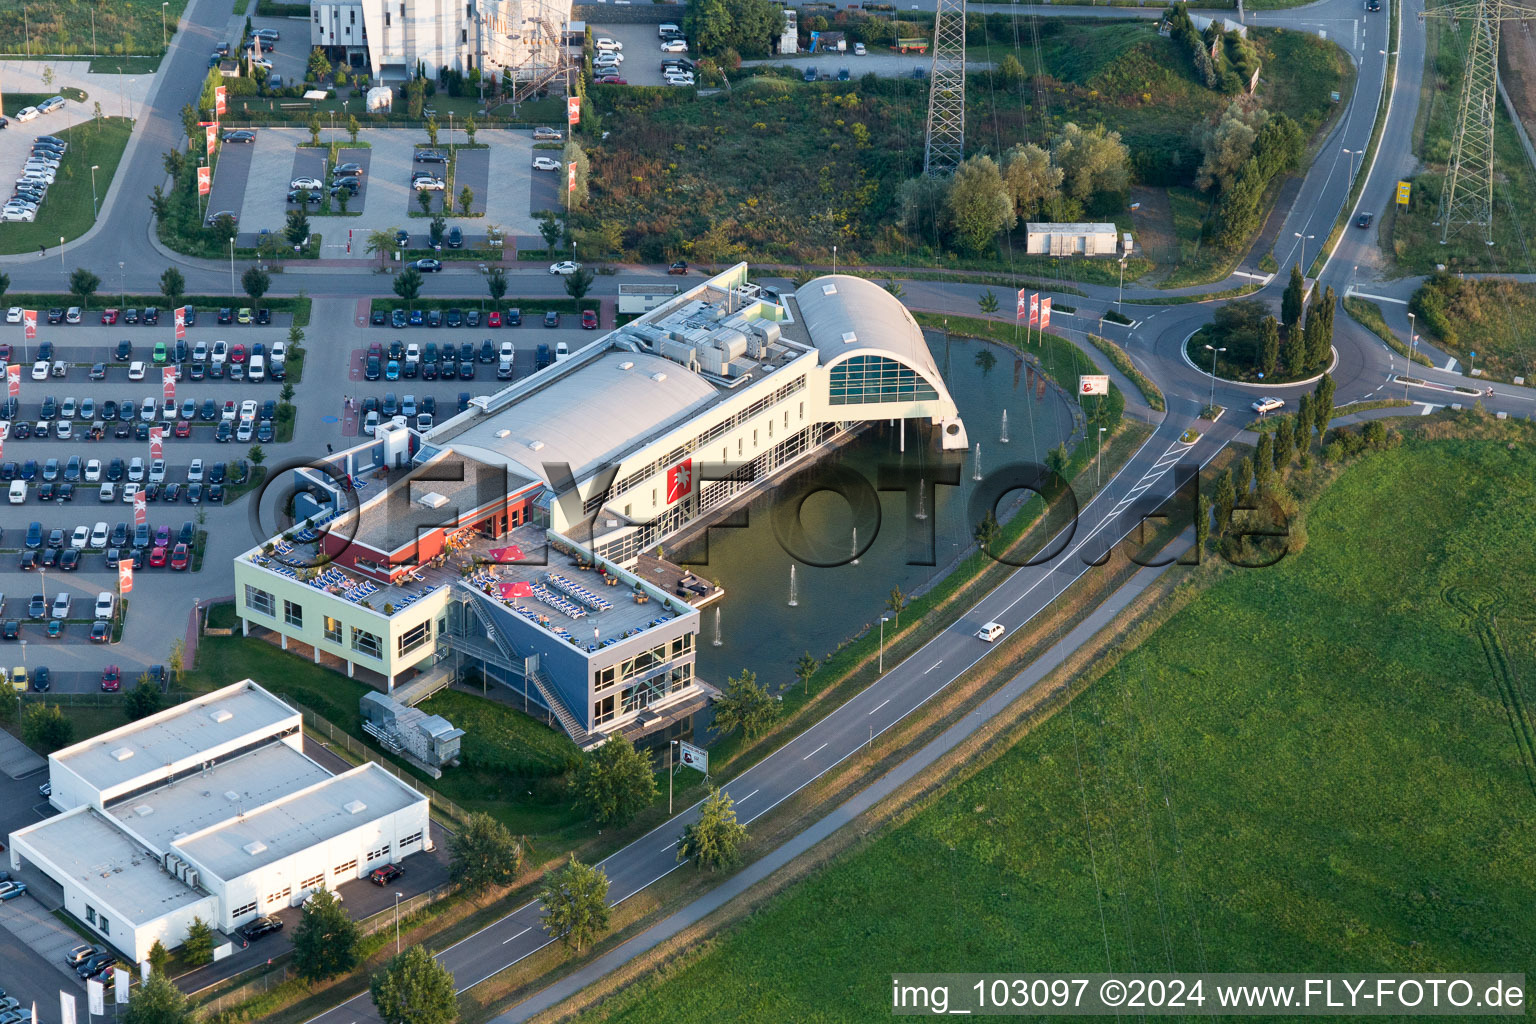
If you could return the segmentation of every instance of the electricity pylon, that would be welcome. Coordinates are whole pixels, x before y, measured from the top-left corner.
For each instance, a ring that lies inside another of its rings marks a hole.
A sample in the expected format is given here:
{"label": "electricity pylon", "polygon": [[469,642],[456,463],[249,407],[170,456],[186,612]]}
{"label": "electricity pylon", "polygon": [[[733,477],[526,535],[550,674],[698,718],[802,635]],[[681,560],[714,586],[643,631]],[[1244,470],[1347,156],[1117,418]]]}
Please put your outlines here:
{"label": "electricity pylon", "polygon": [[929,176],[953,174],[964,158],[966,41],[966,0],[938,0],[934,31],[930,92],[925,145],[924,173]]}
{"label": "electricity pylon", "polygon": [[1420,16],[1456,21],[1471,18],[1472,28],[1468,43],[1461,96],[1449,167],[1442,191],[1438,223],[1442,228],[1441,245],[1452,235],[1464,227],[1480,227],[1486,244],[1492,246],[1493,190],[1495,167],[1495,122],[1499,88],[1498,51],[1501,22],[1536,17],[1536,9],[1503,0],[1461,0],[1423,12]]}

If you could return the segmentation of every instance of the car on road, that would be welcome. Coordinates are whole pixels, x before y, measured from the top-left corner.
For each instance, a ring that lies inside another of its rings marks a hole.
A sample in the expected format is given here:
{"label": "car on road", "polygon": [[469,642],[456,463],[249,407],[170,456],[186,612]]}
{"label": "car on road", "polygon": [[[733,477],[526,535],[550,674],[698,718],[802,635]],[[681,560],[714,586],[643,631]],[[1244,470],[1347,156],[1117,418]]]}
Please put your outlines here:
{"label": "car on road", "polygon": [[568,276],[576,273],[580,270],[582,265],[578,262],[566,260],[554,263],[549,266],[549,273],[553,275]]}
{"label": "car on road", "polygon": [[93,623],[90,633],[90,641],[97,643],[104,643],[108,641],[110,633],[110,627],[108,622],[103,620],[99,620]]}
{"label": "car on road", "polygon": [[533,138],[536,141],[563,141],[563,133],[559,130],[548,127],[538,127],[534,129]]}
{"label": "car on road", "polygon": [[15,116],[17,121],[24,123],[36,118],[40,116],[40,112],[36,107],[30,106],[26,106],[17,112]]}
{"label": "car on road", "polygon": [[458,249],[463,247],[463,235],[462,230],[457,226],[453,226],[448,232],[446,241],[447,245],[450,249]]}
{"label": "car on road", "polygon": [[268,934],[282,930],[284,925],[280,918],[268,915],[260,917],[239,928],[239,933],[246,941],[254,941]]}
{"label": "car on road", "polygon": [[424,258],[414,261],[411,265],[420,272],[440,272],[442,269],[442,262],[434,258]]}
{"label": "car on road", "polygon": [[674,262],[669,265],[668,270],[668,275],[687,275],[689,271],[687,262],[679,260]]}
{"label": "car on road", "polygon": [[863,56],[867,54],[867,50],[865,44],[862,42],[858,42],[854,44],[854,54],[858,56]]}
{"label": "car on road", "polygon": [[1277,410],[1283,407],[1285,403],[1282,399],[1274,398],[1264,398],[1256,401],[1252,403],[1253,410],[1261,415]]}
{"label": "car on road", "polygon": [[255,140],[255,132],[247,130],[238,130],[225,133],[222,139],[223,143],[248,144],[253,144]]}
{"label": "car on road", "polygon": [[103,692],[118,692],[121,687],[121,670],[116,664],[107,666],[103,669],[100,686]]}
{"label": "car on road", "polygon": [[1369,228],[1373,222],[1374,214],[1370,212],[1361,212],[1354,221],[1357,228]]}
{"label": "car on road", "polygon": [[297,204],[302,203],[310,205],[318,205],[322,202],[324,197],[321,190],[292,189],[288,191],[286,199],[289,204]]}
{"label": "car on road", "polygon": [[557,160],[544,156],[534,157],[532,164],[533,169],[545,171],[559,171],[561,168],[561,163]]}
{"label": "car on road", "polygon": [[615,74],[608,74],[596,78],[595,82],[599,84],[607,84],[628,85],[627,80]]}
{"label": "car on road", "polygon": [[9,901],[17,898],[23,895],[27,892],[27,887],[24,882],[14,881],[0,883],[0,901]]}
{"label": "car on road", "polygon": [[580,321],[582,329],[593,330],[599,328],[599,322],[598,317],[595,311],[588,309],[584,309],[581,313],[581,317]]}
{"label": "car on road", "polygon": [[979,638],[990,643],[995,641],[1005,634],[1005,627],[1000,623],[994,621],[986,623],[979,629],[975,635]]}
{"label": "car on road", "polygon": [[432,163],[447,164],[447,156],[442,151],[434,149],[422,149],[415,152],[415,161],[422,163]]}

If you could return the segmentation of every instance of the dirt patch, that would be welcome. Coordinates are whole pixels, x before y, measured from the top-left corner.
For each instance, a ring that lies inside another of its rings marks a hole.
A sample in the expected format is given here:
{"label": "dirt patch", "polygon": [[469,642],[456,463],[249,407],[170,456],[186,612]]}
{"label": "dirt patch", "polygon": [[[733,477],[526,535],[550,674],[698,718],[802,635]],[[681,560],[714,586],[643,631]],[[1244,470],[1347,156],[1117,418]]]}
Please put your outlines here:
{"label": "dirt patch", "polygon": [[1154,271],[1142,279],[1143,283],[1159,280],[1171,270],[1177,262],[1179,253],[1170,203],[1166,189],[1136,186],[1131,189],[1131,202],[1140,205],[1133,213],[1135,242],[1145,256],[1156,264]]}
{"label": "dirt patch", "polygon": [[1504,84],[1528,132],[1536,131],[1536,21],[1522,20],[1507,22],[1501,31],[1501,73]]}

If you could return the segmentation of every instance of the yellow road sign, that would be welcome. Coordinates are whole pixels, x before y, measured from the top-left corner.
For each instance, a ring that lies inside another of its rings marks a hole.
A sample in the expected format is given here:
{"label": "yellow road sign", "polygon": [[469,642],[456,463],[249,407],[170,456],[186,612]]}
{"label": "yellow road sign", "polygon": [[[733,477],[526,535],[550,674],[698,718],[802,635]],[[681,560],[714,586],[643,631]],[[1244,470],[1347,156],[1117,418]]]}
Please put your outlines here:
{"label": "yellow road sign", "polygon": [[1411,187],[1411,183],[1407,181],[1398,181],[1397,188],[1396,201],[1398,205],[1408,205],[1410,197]]}

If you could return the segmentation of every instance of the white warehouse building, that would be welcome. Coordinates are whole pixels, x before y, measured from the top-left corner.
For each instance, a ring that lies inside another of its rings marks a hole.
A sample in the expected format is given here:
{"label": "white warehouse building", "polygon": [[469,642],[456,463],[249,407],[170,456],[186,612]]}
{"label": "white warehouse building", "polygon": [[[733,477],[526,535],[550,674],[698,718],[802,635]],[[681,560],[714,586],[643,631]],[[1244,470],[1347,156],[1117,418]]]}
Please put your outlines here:
{"label": "white warehouse building", "polygon": [[309,892],[362,878],[374,868],[428,848],[428,799],[373,762],[336,775],[304,755],[300,713],[249,679],[56,752],[50,758],[51,803],[63,813],[11,834],[11,868],[32,864],[62,887],[66,909],[106,941],[139,962],[158,939],[170,948],[182,943],[195,916],[226,933],[260,916],[300,902]]}
{"label": "white warehouse building", "polygon": [[559,68],[568,34],[572,33],[570,0],[466,0],[462,4],[437,0],[310,0],[310,44],[383,82],[406,81],[420,64],[431,78],[441,67],[467,74],[470,67],[528,82]]}

